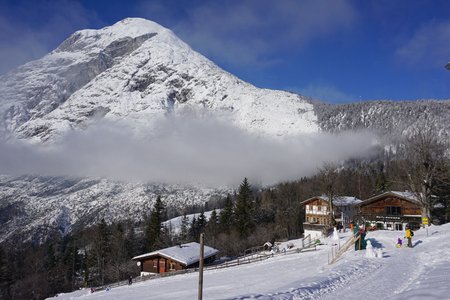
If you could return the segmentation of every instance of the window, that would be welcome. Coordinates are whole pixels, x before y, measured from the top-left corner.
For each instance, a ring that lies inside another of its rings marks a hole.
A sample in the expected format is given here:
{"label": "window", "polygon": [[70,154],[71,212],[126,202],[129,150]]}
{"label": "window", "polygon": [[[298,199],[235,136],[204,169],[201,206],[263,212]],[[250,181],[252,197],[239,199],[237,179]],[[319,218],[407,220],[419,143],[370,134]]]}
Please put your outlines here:
{"label": "window", "polygon": [[393,206],[387,206],[386,209],[386,215],[401,215],[401,207]]}
{"label": "window", "polygon": [[322,207],[323,206],[318,206],[318,211],[321,211]]}
{"label": "window", "polygon": [[396,223],[395,224],[395,230],[402,231],[403,229],[403,228],[402,224]]}
{"label": "window", "polygon": [[156,258],[154,261],[153,259],[153,267],[156,268],[158,267],[158,262]]}
{"label": "window", "polygon": [[309,205],[306,205],[306,210],[309,210]]}
{"label": "window", "polygon": [[170,263],[170,270],[175,270],[175,263],[171,262]]}

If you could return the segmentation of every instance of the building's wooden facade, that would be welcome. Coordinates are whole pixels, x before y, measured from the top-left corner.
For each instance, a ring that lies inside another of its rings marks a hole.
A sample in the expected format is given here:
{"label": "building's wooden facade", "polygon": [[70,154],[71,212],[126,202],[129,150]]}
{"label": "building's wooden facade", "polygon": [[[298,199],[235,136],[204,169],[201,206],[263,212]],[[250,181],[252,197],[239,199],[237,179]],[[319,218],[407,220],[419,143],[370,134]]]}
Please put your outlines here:
{"label": "building's wooden facade", "polygon": [[[330,211],[328,197],[324,196],[316,196],[303,201],[301,204],[305,206],[305,219],[303,225],[305,237],[308,233],[312,237],[317,238],[328,234],[332,230],[330,216]],[[355,211],[354,206],[362,201],[354,197],[342,196],[333,197],[333,207],[335,220],[339,223],[346,227],[353,216]]]}
{"label": "building's wooden facade", "polygon": [[[155,255],[154,257],[150,257],[140,260],[141,273],[162,273],[183,270],[183,269],[194,268],[199,266],[199,262],[194,263],[187,265],[174,259],[165,257],[161,255]],[[204,264],[208,264],[212,263],[215,259],[215,257],[209,257],[204,259]]]}
{"label": "building's wooden facade", "polygon": [[329,214],[330,216],[329,204],[326,200],[320,197],[315,197],[307,200],[302,203],[305,205],[305,222],[311,224],[326,225],[330,225],[330,219]]}
{"label": "building's wooden facade", "polygon": [[419,202],[415,198],[413,194],[405,192],[387,192],[365,200],[357,206],[358,211],[354,218],[356,222],[381,229],[396,230],[404,230],[407,224],[414,229],[419,227],[421,222],[421,207]]}
{"label": "building's wooden facade", "polygon": [[331,229],[330,220],[330,213],[329,204],[327,200],[323,197],[318,196],[305,200],[301,204],[305,206],[305,219],[303,224],[304,236],[310,235],[312,239],[313,238],[319,238],[327,235]]}
{"label": "building's wooden facade", "polygon": [[187,267],[179,262],[172,259],[161,256],[156,256],[153,258],[148,258],[144,260],[142,260],[140,265],[141,269],[141,272],[154,273],[165,273],[165,272],[181,270],[187,268]]}
{"label": "building's wooden facade", "polygon": [[[132,259],[137,262],[140,267],[141,275],[151,274],[151,273],[155,274],[178,271],[185,269],[198,267],[200,258],[200,244],[193,242],[187,244],[179,245],[159,250],[149,253],[137,256]],[[215,260],[215,256],[219,251],[215,249],[204,245],[204,264],[210,264]]]}

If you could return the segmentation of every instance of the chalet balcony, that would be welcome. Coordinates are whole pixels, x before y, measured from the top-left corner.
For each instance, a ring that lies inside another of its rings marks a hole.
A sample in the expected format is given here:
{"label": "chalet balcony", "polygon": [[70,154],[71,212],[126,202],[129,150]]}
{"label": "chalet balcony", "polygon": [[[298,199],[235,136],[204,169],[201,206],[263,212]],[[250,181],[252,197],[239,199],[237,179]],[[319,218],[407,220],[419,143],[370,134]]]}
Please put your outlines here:
{"label": "chalet balcony", "polygon": [[333,227],[330,226],[330,225],[314,223],[304,222],[303,224],[303,228],[306,232],[306,230],[315,231],[320,231],[324,236],[328,236],[333,231]]}
{"label": "chalet balcony", "polygon": [[306,214],[323,215],[327,215],[329,214],[328,210],[323,210],[311,209],[307,209],[305,210]]}

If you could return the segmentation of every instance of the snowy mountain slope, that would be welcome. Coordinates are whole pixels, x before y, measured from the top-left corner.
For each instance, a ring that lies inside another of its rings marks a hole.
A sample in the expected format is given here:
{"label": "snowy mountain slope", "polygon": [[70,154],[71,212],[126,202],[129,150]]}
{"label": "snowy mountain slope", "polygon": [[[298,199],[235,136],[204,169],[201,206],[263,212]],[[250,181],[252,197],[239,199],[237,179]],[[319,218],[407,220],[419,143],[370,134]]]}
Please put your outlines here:
{"label": "snowy mountain slope", "polygon": [[[179,216],[174,218],[173,218],[163,222],[163,226],[164,226],[169,229],[172,233],[176,234],[180,234],[182,225],[183,216]],[[188,224],[192,224],[192,220],[195,218],[193,217],[197,218],[202,214],[200,213],[195,213],[193,214],[187,214],[186,217]],[[208,221],[210,218],[212,211],[205,211],[204,214],[206,220]],[[220,210],[219,208],[217,211],[216,209],[216,213],[219,214]]]}
{"label": "snowy mountain slope", "polygon": [[[397,237],[403,237],[404,231],[383,231],[369,232],[367,238],[376,247],[383,247],[383,258],[365,258],[365,251],[349,250],[335,265],[328,265],[327,261],[332,241],[331,237],[322,241],[326,244],[318,247],[317,251],[288,255],[281,255],[256,263],[217,270],[208,270],[204,272],[204,299],[375,299],[447,299],[450,292],[447,282],[450,265],[448,258],[450,254],[450,224],[439,226],[431,226],[428,230],[428,237],[425,228],[417,231],[413,240],[414,248],[395,248]],[[149,295],[159,299],[194,299],[197,295],[198,273],[188,274],[156,279],[91,294],[87,289],[66,294],[60,294],[56,299],[77,299],[81,297],[96,299],[112,298],[117,299],[144,298]],[[349,237],[349,232],[341,236],[342,241]],[[301,243],[298,239],[294,244]]]}
{"label": "snowy mountain slope", "polygon": [[99,30],[84,30],[76,32],[53,51],[41,59],[31,62],[0,78],[0,115],[4,134],[13,134],[23,138],[39,139],[44,141],[76,129],[84,128],[96,120],[104,118],[108,120],[132,122],[138,128],[151,128],[154,121],[168,114],[181,114],[187,110],[212,112],[218,117],[224,117],[240,128],[261,134],[274,135],[296,134],[306,132],[318,132],[318,127],[312,105],[300,96],[292,93],[257,88],[222,70],[179,39],[169,30],[153,22],[142,19],[130,18]]}
{"label": "snowy mountain slope", "polygon": [[218,188],[213,189],[185,186],[130,183],[126,183],[103,179],[99,179],[26,176],[18,177],[0,176],[0,193],[2,197],[0,203],[0,242],[9,238],[29,239],[39,241],[56,232],[64,234],[69,232],[74,228],[92,225],[98,222],[103,218],[109,222],[131,219],[137,221],[143,219],[144,215],[148,215],[158,195],[162,198],[167,205],[176,208],[181,208],[187,205],[201,204],[220,197],[231,191],[226,189]]}
{"label": "snowy mountain slope", "polygon": [[348,130],[363,129],[372,129],[391,138],[409,134],[413,128],[420,127],[427,121],[437,126],[443,139],[450,140],[450,100],[444,100],[440,101],[434,100],[422,100],[420,101],[371,101],[337,105],[321,103],[315,103],[315,110],[320,128],[324,131],[329,132],[336,132]]}

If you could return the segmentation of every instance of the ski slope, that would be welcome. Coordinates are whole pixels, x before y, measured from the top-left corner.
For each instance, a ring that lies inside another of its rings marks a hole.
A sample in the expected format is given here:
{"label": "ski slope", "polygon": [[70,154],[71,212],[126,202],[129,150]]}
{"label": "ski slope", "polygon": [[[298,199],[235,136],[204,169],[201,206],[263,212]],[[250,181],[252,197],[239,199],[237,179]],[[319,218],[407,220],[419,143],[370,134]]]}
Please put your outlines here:
{"label": "ski slope", "polygon": [[[413,299],[449,299],[450,289],[450,223],[440,226],[431,226],[428,230],[422,229],[416,232],[413,241],[414,248],[395,248],[397,237],[403,237],[404,232],[394,231],[383,231],[369,232],[366,237],[374,246],[383,248],[383,258],[367,258],[364,251],[355,251],[351,249],[333,265],[328,265],[328,257],[331,249],[332,239],[323,239],[324,245],[318,246],[316,251],[287,255],[280,255],[260,262],[217,270],[208,270],[204,272],[204,299]],[[88,290],[82,290],[66,294],[59,294],[58,299],[197,299],[197,272],[152,280],[90,294]],[[341,234],[341,246],[349,236],[349,233]],[[301,240],[290,241],[297,246]]]}

